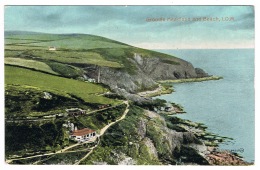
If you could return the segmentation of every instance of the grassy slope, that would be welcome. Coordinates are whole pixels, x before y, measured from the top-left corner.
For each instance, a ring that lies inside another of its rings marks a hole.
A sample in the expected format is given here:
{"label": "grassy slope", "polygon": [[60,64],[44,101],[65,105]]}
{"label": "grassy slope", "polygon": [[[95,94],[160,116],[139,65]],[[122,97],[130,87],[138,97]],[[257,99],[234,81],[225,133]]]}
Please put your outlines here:
{"label": "grassy slope", "polygon": [[[117,68],[121,68],[124,67],[127,71],[135,70],[127,58],[132,58],[136,52],[144,57],[159,57],[162,62],[173,64],[178,64],[178,59],[172,56],[153,51],[138,48],[116,41],[102,37],[98,36],[83,34],[34,34],[14,34],[10,34],[6,34],[5,41],[5,57],[24,57],[24,56],[33,58],[35,60],[42,60],[55,61],[63,63],[71,64],[84,63]],[[57,51],[48,51],[48,46],[53,46],[57,47]]]}
{"label": "grassy slope", "polygon": [[83,99],[85,101],[91,103],[100,103],[104,104],[113,103],[116,101],[101,96],[97,96],[98,93],[102,93],[106,91],[108,91],[107,90],[100,86],[93,84],[65,78],[60,77],[46,74],[39,72],[33,71],[26,69],[9,66],[5,66],[5,83],[7,84],[11,84],[26,85],[35,87],[39,88],[44,91],[48,91],[60,94],[64,96],[67,96],[67,94],[72,94],[78,97]]}
{"label": "grassy slope", "polygon": [[5,64],[18,66],[30,68],[37,70],[42,71],[49,73],[58,75],[58,73],[54,72],[51,68],[51,67],[46,64],[45,63],[33,60],[28,60],[20,58],[13,58],[9,57],[11,58],[5,58]]}

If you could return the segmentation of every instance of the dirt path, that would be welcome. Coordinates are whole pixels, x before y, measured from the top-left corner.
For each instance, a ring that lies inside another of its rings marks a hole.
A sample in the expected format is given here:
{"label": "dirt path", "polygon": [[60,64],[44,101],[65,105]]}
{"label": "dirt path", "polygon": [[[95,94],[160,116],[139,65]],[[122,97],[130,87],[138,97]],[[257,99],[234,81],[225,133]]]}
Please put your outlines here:
{"label": "dirt path", "polygon": [[136,93],[140,96],[143,97],[150,96],[148,95],[152,94],[162,91],[162,87],[163,88],[159,83],[159,87],[156,89],[151,91],[147,91]]}
{"label": "dirt path", "polygon": [[129,110],[129,104],[126,100],[126,102],[123,102],[127,105],[126,109],[120,119],[118,119],[114,122],[112,122],[104,127],[100,130],[100,136],[102,136],[108,128],[117,122],[120,121],[125,118],[125,117]]}
{"label": "dirt path", "polygon": [[[50,118],[42,118],[26,119],[17,119],[9,120],[5,119],[5,122],[12,123],[27,122],[31,122],[44,121],[48,121],[58,119],[62,119],[60,118],[52,117]],[[104,108],[90,111],[86,113],[85,114],[85,115],[89,115],[97,112],[107,110],[113,108],[114,108],[123,104],[124,103],[126,102],[124,102],[122,103],[117,105]]]}
{"label": "dirt path", "polygon": [[88,143],[94,142],[96,139],[97,138],[91,138],[91,139],[82,143],[77,143],[68,147],[55,152],[56,153],[50,153],[35,155],[27,157],[12,159],[6,160],[6,164],[7,162],[8,164],[15,160],[21,160],[33,158],[45,156],[48,156],[57,154],[62,153],[66,153],[64,152],[70,149],[83,144]]}
{"label": "dirt path", "polygon": [[[7,162],[8,164],[15,160],[20,160],[34,158],[38,157],[54,155],[56,154],[63,153],[68,150],[82,144],[87,143],[93,142],[98,138],[96,137],[97,138],[92,138],[89,140],[85,142],[81,143],[77,143],[68,147],[55,152],[56,153],[50,153],[35,155],[27,157],[6,160],[6,164]],[[101,129],[100,132],[99,137],[103,135],[108,128],[117,122],[125,118],[125,117],[129,110],[129,105],[128,101],[124,101],[123,104],[124,102],[127,106],[122,116],[114,122],[112,122]],[[95,147],[90,148],[90,152],[79,161],[75,164],[78,164],[83,160],[87,158],[98,145],[99,144],[95,145]]]}
{"label": "dirt path", "polygon": [[[127,105],[126,109],[121,117],[122,118],[117,119],[116,121],[112,122],[104,127],[100,130],[100,133],[99,137],[100,137],[105,133],[107,129],[117,122],[123,120],[126,116],[129,111],[129,105],[128,101],[123,102]],[[91,151],[77,162],[73,165],[79,165],[80,163],[81,162],[87,158],[93,151],[98,145],[99,144],[99,140],[97,145],[95,145],[92,149],[91,147]]]}

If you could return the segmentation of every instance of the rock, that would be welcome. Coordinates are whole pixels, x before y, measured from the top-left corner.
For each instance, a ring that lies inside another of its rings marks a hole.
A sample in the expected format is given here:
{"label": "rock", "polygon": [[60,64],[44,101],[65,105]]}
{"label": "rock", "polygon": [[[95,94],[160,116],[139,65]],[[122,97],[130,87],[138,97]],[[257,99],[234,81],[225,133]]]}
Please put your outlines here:
{"label": "rock", "polygon": [[206,157],[206,158],[211,165],[251,165],[250,163],[246,162],[240,158],[226,151],[219,152],[213,151],[211,152],[209,153],[211,154],[207,154]]}
{"label": "rock", "polygon": [[44,99],[51,100],[52,99],[52,95],[50,93],[46,92],[44,92]]}
{"label": "rock", "polygon": [[203,69],[199,68],[195,68],[195,71],[197,75],[197,78],[208,77],[209,76]]}
{"label": "rock", "polygon": [[135,165],[136,164],[136,160],[135,162],[131,157],[125,157],[122,161],[118,162],[118,165]]}
{"label": "rock", "polygon": [[143,64],[143,60],[140,54],[136,53],[134,53],[134,58],[136,62],[140,65],[142,65]]}
{"label": "rock", "polygon": [[152,158],[154,158],[158,159],[158,154],[156,149],[151,139],[147,137],[146,136],[143,140],[144,145],[149,149],[149,152]]}
{"label": "rock", "polygon": [[148,122],[143,119],[141,119],[138,124],[138,128],[137,126],[138,130],[137,133],[138,131],[138,135],[142,140],[145,136],[146,134],[146,122]]}
{"label": "rock", "polygon": [[107,85],[112,89],[118,89],[116,88],[125,89],[129,93],[134,93],[145,90],[153,88],[154,89],[158,87],[157,80],[163,80],[193,78],[209,76],[201,69],[197,68],[195,69],[192,64],[188,62],[178,58],[174,58],[174,61],[179,64],[170,64],[163,59],[155,56],[144,57],[134,52],[132,59],[131,57],[127,58],[129,62],[135,67],[135,73],[131,73],[125,70],[107,67],[98,67],[94,65],[88,65],[86,64],[83,66],[85,71],[85,77],[89,77],[97,80],[99,71],[100,69],[100,82]]}

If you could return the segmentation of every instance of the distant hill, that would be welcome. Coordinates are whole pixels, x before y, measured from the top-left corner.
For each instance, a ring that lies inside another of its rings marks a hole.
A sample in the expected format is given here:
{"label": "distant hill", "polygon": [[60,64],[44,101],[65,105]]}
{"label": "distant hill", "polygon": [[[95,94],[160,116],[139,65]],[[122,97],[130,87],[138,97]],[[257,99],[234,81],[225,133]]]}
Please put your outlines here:
{"label": "distant hill", "polygon": [[[14,31],[5,31],[5,57],[9,58],[11,57],[13,62],[17,58],[23,59],[18,61],[26,68],[26,63],[32,63],[31,59],[37,61],[38,65],[33,69],[45,71],[48,70],[49,73],[54,73],[65,77],[85,79],[91,78],[109,86],[110,88],[115,90],[122,89],[132,93],[148,89],[153,89],[157,87],[156,81],[172,79],[179,79],[203,77],[208,75],[203,70],[194,68],[192,64],[173,56],[150,50],[148,50],[136,47],[100,36],[85,34],[54,34]],[[38,66],[44,66],[44,68],[38,68]],[[30,60],[30,62],[24,61],[26,60]],[[32,68],[32,64],[31,66],[27,68]]]}

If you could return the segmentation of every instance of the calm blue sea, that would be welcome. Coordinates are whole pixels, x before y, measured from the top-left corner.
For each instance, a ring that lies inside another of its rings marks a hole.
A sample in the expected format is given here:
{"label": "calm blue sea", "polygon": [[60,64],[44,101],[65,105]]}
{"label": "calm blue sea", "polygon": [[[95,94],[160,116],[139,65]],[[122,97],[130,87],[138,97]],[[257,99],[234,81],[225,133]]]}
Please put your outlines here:
{"label": "calm blue sea", "polygon": [[208,130],[219,135],[234,138],[233,141],[224,143],[220,145],[220,149],[237,150],[239,154],[243,156],[246,161],[254,161],[255,146],[254,139],[254,127],[255,123],[254,118],[254,49],[203,50],[159,50],[162,52],[177,56],[192,63],[195,67],[199,67],[203,69],[208,73],[212,75],[223,76],[224,79],[215,81],[211,81],[188,83],[174,84],[175,93],[161,96],[159,98],[178,103],[182,105],[188,113],[186,114],[178,115],[178,117],[197,122],[203,123],[208,126]]}

